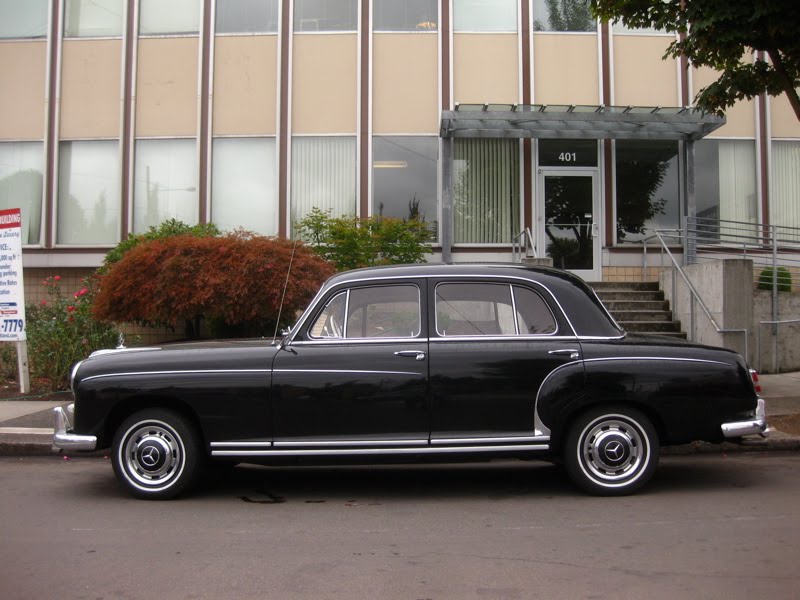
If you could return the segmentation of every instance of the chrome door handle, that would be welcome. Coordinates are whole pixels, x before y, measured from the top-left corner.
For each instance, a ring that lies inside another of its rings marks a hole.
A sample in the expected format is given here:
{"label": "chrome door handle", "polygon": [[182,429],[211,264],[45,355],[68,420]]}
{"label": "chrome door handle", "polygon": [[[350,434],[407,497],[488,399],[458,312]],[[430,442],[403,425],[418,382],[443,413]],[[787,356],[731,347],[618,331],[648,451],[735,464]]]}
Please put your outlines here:
{"label": "chrome door handle", "polygon": [[400,351],[394,352],[394,355],[404,357],[414,357],[418,361],[424,360],[426,356],[425,352],[416,350],[407,350],[405,351]]}
{"label": "chrome door handle", "polygon": [[579,350],[575,349],[560,349],[556,350],[552,350],[547,353],[553,355],[569,355],[570,360],[575,360],[580,358],[580,354]]}

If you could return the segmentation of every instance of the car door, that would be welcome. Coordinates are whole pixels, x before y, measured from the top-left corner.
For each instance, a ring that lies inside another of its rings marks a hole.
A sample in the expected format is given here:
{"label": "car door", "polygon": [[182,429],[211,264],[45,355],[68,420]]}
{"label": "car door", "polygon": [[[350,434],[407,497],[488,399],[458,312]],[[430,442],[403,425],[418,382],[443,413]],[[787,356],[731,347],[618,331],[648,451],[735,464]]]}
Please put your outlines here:
{"label": "car door", "polygon": [[334,289],[318,302],[319,309],[307,321],[308,325],[277,354],[273,364],[272,403],[274,414],[274,440],[276,446],[310,447],[363,446],[391,444],[404,446],[427,445],[429,431],[427,318],[421,307],[426,291],[425,279],[379,282]]}
{"label": "car door", "polygon": [[455,439],[480,441],[493,438],[532,437],[539,435],[535,406],[537,392],[547,376],[560,366],[580,359],[580,347],[577,339],[558,308],[545,300],[546,292],[531,282],[471,280],[439,280],[429,291],[431,309],[430,356],[432,416],[431,443],[443,443]]}

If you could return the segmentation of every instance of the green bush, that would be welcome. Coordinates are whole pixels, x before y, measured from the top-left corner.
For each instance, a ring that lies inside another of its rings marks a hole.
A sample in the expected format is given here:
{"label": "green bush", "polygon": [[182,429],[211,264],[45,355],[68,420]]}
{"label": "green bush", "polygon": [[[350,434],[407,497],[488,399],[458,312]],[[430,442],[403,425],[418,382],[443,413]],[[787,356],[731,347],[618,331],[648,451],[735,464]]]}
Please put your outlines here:
{"label": "green bush", "polygon": [[297,224],[296,233],[303,239],[321,256],[335,265],[338,270],[345,270],[369,266],[393,264],[409,264],[426,262],[424,255],[430,251],[430,247],[426,242],[430,233],[424,222],[414,219],[404,220],[375,216],[365,219],[354,217],[345,217],[333,218],[330,214],[315,208]]}
{"label": "green bush", "polygon": [[94,280],[90,278],[84,279],[82,289],[66,296],[61,288],[60,275],[45,280],[43,284],[47,287],[48,299],[37,305],[33,303],[26,308],[27,322],[26,326],[31,376],[40,380],[52,390],[65,389],[68,385],[71,366],[76,362],[85,358],[95,350],[114,347],[118,339],[118,331],[111,326],[101,323],[92,316],[92,307],[95,293]]}
{"label": "green bush", "polygon": [[[778,291],[789,292],[792,290],[792,280],[790,271],[785,267],[779,266],[777,269],[777,285]],[[758,288],[764,290],[773,290],[773,267],[767,267],[761,271],[758,282]]]}

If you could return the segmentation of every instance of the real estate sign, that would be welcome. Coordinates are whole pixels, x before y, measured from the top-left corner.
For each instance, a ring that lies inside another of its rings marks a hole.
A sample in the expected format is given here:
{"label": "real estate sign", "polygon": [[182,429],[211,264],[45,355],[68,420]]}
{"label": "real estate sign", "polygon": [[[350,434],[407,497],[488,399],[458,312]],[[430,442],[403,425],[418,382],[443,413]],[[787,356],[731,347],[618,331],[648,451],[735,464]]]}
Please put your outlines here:
{"label": "real estate sign", "polygon": [[21,212],[19,208],[0,210],[0,341],[22,341],[26,340],[25,329],[25,311],[22,260],[22,245],[21,236],[22,226]]}

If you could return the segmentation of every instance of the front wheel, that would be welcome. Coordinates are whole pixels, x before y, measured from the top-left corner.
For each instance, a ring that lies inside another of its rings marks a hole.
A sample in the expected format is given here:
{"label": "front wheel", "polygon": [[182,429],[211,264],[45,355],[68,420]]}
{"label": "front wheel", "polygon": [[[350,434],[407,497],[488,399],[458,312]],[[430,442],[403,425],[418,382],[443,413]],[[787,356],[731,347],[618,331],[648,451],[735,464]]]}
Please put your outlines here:
{"label": "front wheel", "polygon": [[657,433],[648,418],[639,411],[628,407],[601,408],[585,413],[576,419],[569,431],[564,450],[564,463],[571,480],[591,494],[609,496],[631,494],[641,488],[652,477],[658,462],[660,451]]}
{"label": "front wheel", "polygon": [[202,449],[196,430],[184,417],[173,411],[165,409],[148,409],[136,413],[127,418],[118,429],[113,440],[112,462],[115,474],[124,487],[134,496],[145,499],[170,499],[187,490],[197,479],[203,462]]}

